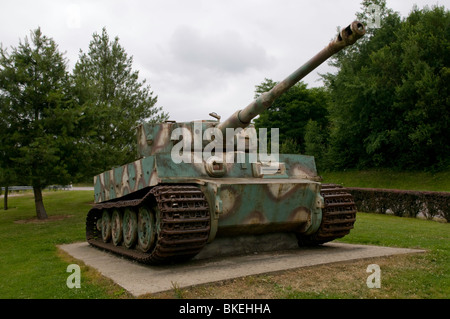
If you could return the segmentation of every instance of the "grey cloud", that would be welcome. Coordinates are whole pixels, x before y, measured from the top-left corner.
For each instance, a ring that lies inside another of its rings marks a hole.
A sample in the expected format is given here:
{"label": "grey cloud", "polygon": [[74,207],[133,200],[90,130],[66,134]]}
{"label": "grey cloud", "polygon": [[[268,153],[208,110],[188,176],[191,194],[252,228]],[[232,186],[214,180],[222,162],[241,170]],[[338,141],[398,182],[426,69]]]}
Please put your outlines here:
{"label": "grey cloud", "polygon": [[261,45],[250,41],[245,41],[239,33],[235,31],[225,31],[213,34],[206,34],[194,28],[186,26],[181,26],[176,29],[171,38],[169,45],[170,51],[174,58],[188,67],[203,68],[216,71],[228,73],[241,73],[253,68],[267,67],[272,59]]}
{"label": "grey cloud", "polygon": [[[19,40],[29,35],[30,30],[40,26],[46,36],[52,37],[58,44],[61,51],[66,52],[72,68],[76,62],[80,48],[86,52],[93,33],[100,31],[105,26],[111,38],[118,36],[121,44],[134,59],[133,68],[140,71],[140,76],[148,81],[158,98],[158,104],[171,114],[172,119],[181,120],[204,119],[211,110],[220,113],[224,118],[230,115],[238,108],[245,107],[253,98],[255,86],[267,77],[277,81],[282,80],[326,45],[333,36],[337,26],[343,27],[354,19],[354,13],[360,9],[362,0],[326,0],[322,1],[308,0],[249,0],[245,1],[229,0],[168,0],[160,1],[136,0],[125,2],[118,0],[59,0],[17,0],[2,2],[0,13],[0,41],[4,47],[17,46]],[[388,6],[406,16],[412,8],[412,2],[401,0],[387,0]],[[326,63],[304,79],[310,85],[317,85],[318,74],[330,71]],[[415,0],[419,7],[435,4],[438,0]]]}

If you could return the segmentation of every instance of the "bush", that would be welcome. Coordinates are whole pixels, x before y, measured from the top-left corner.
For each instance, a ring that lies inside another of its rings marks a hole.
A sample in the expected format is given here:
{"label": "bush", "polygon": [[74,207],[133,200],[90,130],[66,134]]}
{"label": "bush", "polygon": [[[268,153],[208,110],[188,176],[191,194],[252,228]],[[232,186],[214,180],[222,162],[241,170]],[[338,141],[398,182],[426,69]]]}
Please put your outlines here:
{"label": "bush", "polygon": [[428,219],[443,219],[450,220],[450,192],[437,192],[415,191],[401,190],[383,189],[361,188],[347,188],[349,192],[353,195],[358,211],[367,212],[373,212],[385,214],[390,213],[397,216],[408,217],[425,217]]}

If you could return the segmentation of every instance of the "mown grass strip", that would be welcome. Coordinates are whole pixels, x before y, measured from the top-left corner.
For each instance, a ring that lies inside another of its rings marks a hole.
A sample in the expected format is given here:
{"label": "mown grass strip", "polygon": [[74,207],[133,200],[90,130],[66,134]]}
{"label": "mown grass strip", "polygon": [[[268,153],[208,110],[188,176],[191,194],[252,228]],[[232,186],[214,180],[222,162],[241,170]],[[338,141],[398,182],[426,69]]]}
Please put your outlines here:
{"label": "mown grass strip", "polygon": [[[349,243],[426,249],[428,253],[375,259],[305,268],[271,275],[253,276],[231,281],[200,286],[178,291],[175,297],[171,292],[149,297],[220,298],[450,298],[450,225],[431,221],[374,214],[358,213],[355,228],[341,241]],[[124,290],[74,259],[57,251],[57,245],[81,241],[85,241],[85,217],[93,198],[92,191],[50,191],[43,194],[49,217],[49,221],[41,222],[35,220],[34,200],[31,194],[10,198],[10,210],[4,211],[0,206],[0,298],[126,298],[130,297]],[[367,277],[366,268],[369,263],[379,263],[382,270],[382,289],[368,289],[365,283]],[[69,274],[66,270],[70,263],[78,263],[81,267],[81,289],[69,289],[65,283]]]}
{"label": "mown grass strip", "polygon": [[445,171],[433,173],[429,172],[403,172],[390,169],[373,169],[371,170],[349,170],[337,172],[324,172],[321,174],[325,183],[332,183],[341,184],[346,187],[377,188],[430,191],[441,191],[450,192],[450,171]]}

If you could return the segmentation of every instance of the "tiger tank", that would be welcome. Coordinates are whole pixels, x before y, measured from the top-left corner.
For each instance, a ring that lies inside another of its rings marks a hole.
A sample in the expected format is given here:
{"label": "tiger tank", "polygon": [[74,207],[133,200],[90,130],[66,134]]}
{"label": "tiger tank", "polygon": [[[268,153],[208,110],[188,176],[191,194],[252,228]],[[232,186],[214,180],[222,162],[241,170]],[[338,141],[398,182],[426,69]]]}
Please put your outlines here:
{"label": "tiger tank", "polygon": [[234,113],[223,122],[216,113],[211,113],[214,119],[188,122],[142,123],[137,128],[138,160],[112,169],[94,177],[94,204],[86,217],[86,239],[90,245],[151,265],[163,264],[186,261],[199,254],[204,248],[220,238],[231,238],[239,236],[285,233],[292,235],[300,246],[319,245],[347,235],[353,227],[356,219],[356,208],[352,196],[340,185],[322,184],[315,165],[314,157],[298,154],[278,154],[272,147],[270,156],[260,146],[265,144],[260,141],[265,132],[259,131],[259,136],[251,121],[262,112],[269,108],[277,98],[329,58],[346,47],[353,44],[365,34],[365,26],[356,20],[340,32],[326,47],[268,92],[262,94],[246,107]]}

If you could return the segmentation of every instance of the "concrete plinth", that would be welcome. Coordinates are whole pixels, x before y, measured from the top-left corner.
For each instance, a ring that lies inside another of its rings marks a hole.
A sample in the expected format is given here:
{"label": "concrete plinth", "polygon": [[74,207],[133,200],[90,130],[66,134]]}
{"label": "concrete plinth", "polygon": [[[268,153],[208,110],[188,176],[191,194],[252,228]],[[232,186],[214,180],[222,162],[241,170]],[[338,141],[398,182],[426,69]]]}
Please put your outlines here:
{"label": "concrete plinth", "polygon": [[[399,254],[425,252],[421,250],[372,246],[366,245],[354,245],[339,243],[330,243],[314,248],[294,248],[291,241],[275,243],[273,249],[283,248],[286,250],[255,252],[247,249],[247,255],[229,256],[232,252],[230,245],[236,245],[225,240],[220,240],[214,245],[207,247],[193,260],[179,265],[157,266],[144,265],[95,248],[84,242],[58,246],[64,251],[75,258],[82,261],[87,265],[96,269],[103,275],[111,279],[130,293],[135,296],[151,293],[156,293],[173,289],[175,283],[180,288],[240,277],[329,263]],[[222,247],[221,253],[216,250]],[[241,244],[240,249],[245,246]]]}

